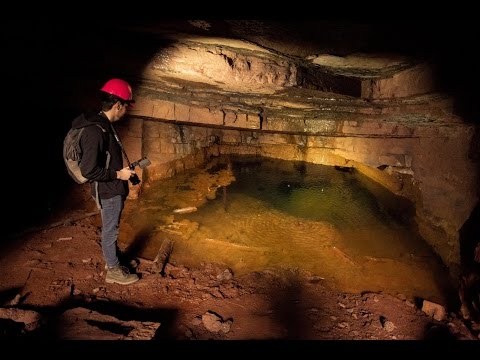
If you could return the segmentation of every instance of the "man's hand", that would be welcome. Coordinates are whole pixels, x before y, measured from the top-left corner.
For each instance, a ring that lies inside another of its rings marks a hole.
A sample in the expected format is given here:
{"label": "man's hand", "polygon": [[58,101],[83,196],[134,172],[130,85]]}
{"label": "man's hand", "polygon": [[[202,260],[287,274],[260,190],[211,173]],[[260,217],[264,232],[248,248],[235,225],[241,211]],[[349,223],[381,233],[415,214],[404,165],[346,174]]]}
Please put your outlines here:
{"label": "man's hand", "polygon": [[128,167],[126,167],[116,172],[117,174],[117,179],[125,180],[129,180],[130,178],[134,173],[135,172]]}

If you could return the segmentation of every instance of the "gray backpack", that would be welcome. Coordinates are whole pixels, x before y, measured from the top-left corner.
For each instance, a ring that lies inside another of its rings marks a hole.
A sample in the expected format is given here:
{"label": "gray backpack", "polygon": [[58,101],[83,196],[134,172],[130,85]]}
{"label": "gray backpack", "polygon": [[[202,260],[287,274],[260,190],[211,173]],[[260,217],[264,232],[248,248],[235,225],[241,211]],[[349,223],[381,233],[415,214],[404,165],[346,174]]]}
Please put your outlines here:
{"label": "gray backpack", "polygon": [[80,128],[71,128],[68,132],[64,140],[63,147],[63,156],[66,167],[69,174],[76,183],[82,184],[88,181],[81,173],[79,166],[80,162],[82,158],[82,150],[80,144],[80,140],[85,127],[93,125],[98,126],[105,134],[106,130],[102,128],[99,124],[90,124]]}

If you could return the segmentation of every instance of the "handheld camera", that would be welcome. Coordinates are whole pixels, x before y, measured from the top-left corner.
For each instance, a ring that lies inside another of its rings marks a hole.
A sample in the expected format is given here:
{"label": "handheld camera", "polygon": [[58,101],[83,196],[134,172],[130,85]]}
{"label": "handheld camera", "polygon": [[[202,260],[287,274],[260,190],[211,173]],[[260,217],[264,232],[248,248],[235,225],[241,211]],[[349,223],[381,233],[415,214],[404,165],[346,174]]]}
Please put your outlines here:
{"label": "handheld camera", "polygon": [[[143,158],[134,162],[128,165],[131,170],[134,170],[136,166],[138,166],[142,169],[143,169],[152,163],[152,162],[145,157],[143,157]],[[129,180],[132,184],[133,185],[138,185],[141,181],[136,173],[132,175]]]}

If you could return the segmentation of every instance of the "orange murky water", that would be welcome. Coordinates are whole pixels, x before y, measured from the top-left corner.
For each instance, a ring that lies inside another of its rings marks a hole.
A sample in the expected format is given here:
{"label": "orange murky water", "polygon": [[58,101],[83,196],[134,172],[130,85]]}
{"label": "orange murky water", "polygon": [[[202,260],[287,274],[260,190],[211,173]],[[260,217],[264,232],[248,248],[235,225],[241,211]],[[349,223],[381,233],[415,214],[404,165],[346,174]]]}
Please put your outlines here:
{"label": "orange murky water", "polygon": [[238,157],[222,160],[206,169],[196,169],[169,179],[158,181],[145,190],[138,201],[130,202],[126,208],[121,232],[125,243],[140,256],[154,259],[164,239],[172,240],[175,245],[169,261],[195,267],[201,262],[215,262],[227,265],[238,275],[274,267],[301,269],[312,273],[331,285],[346,292],[381,291],[392,294],[400,293],[410,297],[419,297],[442,303],[446,303],[445,294],[450,285],[448,274],[438,258],[410,224],[414,210],[408,202],[392,194],[384,188],[359,173],[344,171],[327,166],[262,158]]}

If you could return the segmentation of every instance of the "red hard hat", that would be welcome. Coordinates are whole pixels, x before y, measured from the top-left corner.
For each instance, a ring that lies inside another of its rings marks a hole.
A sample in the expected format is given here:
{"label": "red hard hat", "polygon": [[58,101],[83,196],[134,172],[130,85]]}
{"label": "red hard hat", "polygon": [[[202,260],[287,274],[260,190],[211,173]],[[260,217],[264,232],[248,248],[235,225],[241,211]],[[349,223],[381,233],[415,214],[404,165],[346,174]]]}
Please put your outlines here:
{"label": "red hard hat", "polygon": [[132,98],[132,89],[130,85],[125,81],[121,79],[114,78],[107,81],[100,90],[106,93],[111,94],[116,96],[122,100],[128,103],[132,103],[136,102]]}

